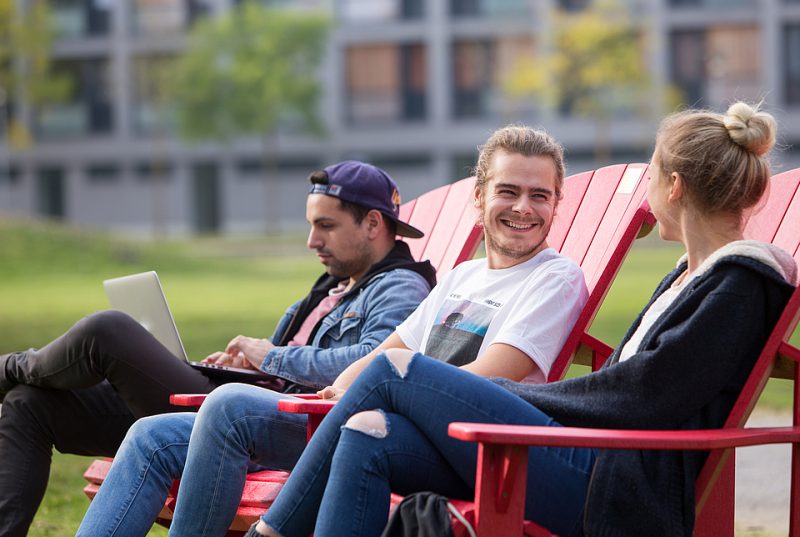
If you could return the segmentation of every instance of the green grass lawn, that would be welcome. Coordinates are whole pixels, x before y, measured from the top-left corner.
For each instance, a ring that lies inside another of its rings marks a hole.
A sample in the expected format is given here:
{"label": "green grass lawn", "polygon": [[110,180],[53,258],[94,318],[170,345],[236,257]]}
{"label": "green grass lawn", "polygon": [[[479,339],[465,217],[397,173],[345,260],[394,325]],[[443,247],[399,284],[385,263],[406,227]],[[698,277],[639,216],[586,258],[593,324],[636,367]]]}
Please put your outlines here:
{"label": "green grass lawn", "polygon": [[[304,294],[321,270],[314,256],[304,249],[302,235],[251,239],[202,239],[154,244],[123,241],[102,235],[42,225],[23,225],[0,220],[0,353],[42,345],[63,332],[82,316],[107,306],[101,279],[144,270],[157,269],[189,354],[198,358],[220,349],[236,334],[268,335],[286,306]],[[591,330],[594,335],[615,346],[632,320],[658,282],[678,258],[679,250],[649,238],[639,242],[625,264]],[[55,453],[47,495],[30,532],[31,537],[73,535],[88,504],[81,492],[87,458]],[[771,381],[761,404],[773,408],[788,408],[791,395],[788,384]],[[154,528],[149,535],[167,535],[162,528]]]}

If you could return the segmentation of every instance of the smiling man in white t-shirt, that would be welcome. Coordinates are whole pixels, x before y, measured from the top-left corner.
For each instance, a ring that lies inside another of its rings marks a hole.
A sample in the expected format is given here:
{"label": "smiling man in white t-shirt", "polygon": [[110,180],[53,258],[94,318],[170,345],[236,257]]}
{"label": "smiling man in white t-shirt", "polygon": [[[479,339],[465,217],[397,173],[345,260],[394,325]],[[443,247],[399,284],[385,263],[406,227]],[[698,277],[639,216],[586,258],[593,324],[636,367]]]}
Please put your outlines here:
{"label": "smiling man in white t-shirt", "polygon": [[407,320],[398,326],[395,332],[369,355],[353,364],[340,375],[332,386],[320,392],[323,397],[338,397],[377,353],[394,348],[419,352],[452,363],[481,376],[543,382],[588,297],[582,272],[575,263],[548,247],[546,240],[560,199],[564,176],[563,149],[547,132],[520,126],[509,126],[496,131],[481,149],[476,169],[475,203],[485,235],[486,257],[461,264],[445,277]]}

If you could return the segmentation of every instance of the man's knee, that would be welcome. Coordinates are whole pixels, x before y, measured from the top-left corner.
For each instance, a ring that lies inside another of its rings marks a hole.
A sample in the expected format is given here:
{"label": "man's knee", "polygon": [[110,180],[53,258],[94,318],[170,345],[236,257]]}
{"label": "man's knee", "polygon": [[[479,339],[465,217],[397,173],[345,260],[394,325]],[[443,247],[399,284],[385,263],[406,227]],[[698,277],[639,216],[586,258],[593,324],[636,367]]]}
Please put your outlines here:
{"label": "man's knee", "polygon": [[0,412],[0,419],[2,434],[13,435],[19,442],[24,438],[27,443],[48,446],[55,442],[53,435],[54,425],[69,417],[63,415],[57,393],[26,385],[18,385],[7,393]]}
{"label": "man's knee", "polygon": [[178,413],[152,416],[138,419],[128,430],[122,445],[126,449],[136,449],[138,453],[144,453],[149,455],[171,445],[182,446],[188,444],[191,435],[193,419],[195,415],[191,413]]}
{"label": "man's knee", "polygon": [[243,416],[252,414],[255,408],[261,414],[272,412],[278,413],[277,401],[287,396],[265,389],[254,386],[234,383],[221,386],[213,390],[206,399],[200,409],[200,416],[213,416],[217,418],[225,417],[227,421],[233,421]]}
{"label": "man's knee", "polygon": [[84,336],[107,341],[110,339],[118,339],[124,337],[129,334],[130,327],[138,326],[138,322],[128,315],[122,312],[114,310],[106,310],[93,313],[83,318],[78,325]]}
{"label": "man's knee", "polygon": [[125,442],[139,442],[157,438],[166,432],[167,428],[163,426],[166,424],[159,418],[169,418],[170,414],[165,414],[140,418],[134,422],[128,430],[126,435]]}
{"label": "man's knee", "polygon": [[57,394],[52,394],[47,390],[27,385],[21,384],[16,386],[7,393],[3,402],[0,414],[10,417],[32,420],[38,422],[38,419],[47,415],[58,408]]}
{"label": "man's knee", "polygon": [[358,431],[375,438],[385,438],[388,433],[388,429],[386,419],[384,414],[377,410],[372,410],[368,411],[363,411],[353,415],[346,422],[344,427],[348,429]]}
{"label": "man's knee", "polygon": [[407,371],[410,361],[415,353],[413,351],[406,349],[389,349],[384,352],[386,356],[400,376],[404,377]]}

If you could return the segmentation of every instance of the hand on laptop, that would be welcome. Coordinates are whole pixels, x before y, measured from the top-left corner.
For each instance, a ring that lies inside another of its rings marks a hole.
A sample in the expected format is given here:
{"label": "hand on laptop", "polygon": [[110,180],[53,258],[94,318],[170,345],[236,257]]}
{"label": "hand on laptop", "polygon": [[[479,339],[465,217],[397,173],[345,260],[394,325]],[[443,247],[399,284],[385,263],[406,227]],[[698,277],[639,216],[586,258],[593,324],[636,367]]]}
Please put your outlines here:
{"label": "hand on laptop", "polygon": [[248,369],[255,369],[246,359],[242,353],[235,356],[232,356],[222,351],[211,354],[200,362],[212,364],[230,366],[230,367]]}
{"label": "hand on laptop", "polygon": [[259,369],[268,351],[275,347],[268,339],[253,338],[240,335],[232,339],[228,344],[225,350],[211,354],[202,361],[206,363],[249,369]]}

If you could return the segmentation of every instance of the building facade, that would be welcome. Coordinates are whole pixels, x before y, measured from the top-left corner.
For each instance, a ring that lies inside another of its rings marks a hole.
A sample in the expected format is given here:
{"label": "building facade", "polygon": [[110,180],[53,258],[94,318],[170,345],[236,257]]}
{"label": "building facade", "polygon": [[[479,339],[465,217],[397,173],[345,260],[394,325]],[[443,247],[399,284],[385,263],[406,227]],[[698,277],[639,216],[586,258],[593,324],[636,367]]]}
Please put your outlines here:
{"label": "building facade", "polygon": [[635,114],[622,111],[602,121],[504,94],[503,83],[524,56],[548,44],[550,12],[555,9],[582,10],[591,0],[298,0],[282,3],[296,7],[328,9],[334,22],[320,75],[324,89],[319,108],[328,134],[323,138],[281,133],[267,146],[258,138],[187,145],[175,136],[170,108],[154,99],[152,74],[158,63],[181,52],[193,21],[235,8],[236,0],[50,0],[58,35],[52,52],[56,69],[71,79],[72,93],[66,102],[37,109],[23,107],[24,122],[38,141],[23,151],[5,143],[0,150],[0,214],[51,218],[77,225],[112,229],[137,234],[231,233],[302,227],[308,172],[344,158],[359,158],[383,167],[398,181],[406,199],[469,174],[480,143],[497,127],[514,121],[544,126],[566,146],[569,174],[598,167],[598,141],[606,147],[601,163],[648,161],[664,100],[673,92],[686,104],[720,109],[733,99],[761,100],[780,120],[780,137],[774,165],[777,170],[800,166],[800,0],[624,0],[643,38],[642,59],[652,83],[645,91],[652,108]]}

